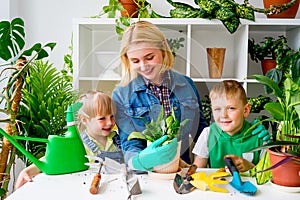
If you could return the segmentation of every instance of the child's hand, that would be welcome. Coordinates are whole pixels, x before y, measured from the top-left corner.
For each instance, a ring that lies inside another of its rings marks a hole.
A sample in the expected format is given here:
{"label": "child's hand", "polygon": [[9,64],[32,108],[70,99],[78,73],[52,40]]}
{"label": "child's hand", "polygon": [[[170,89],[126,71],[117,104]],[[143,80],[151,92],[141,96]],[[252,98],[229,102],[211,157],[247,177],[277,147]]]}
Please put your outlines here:
{"label": "child's hand", "polygon": [[32,182],[32,178],[36,175],[40,173],[40,171],[35,165],[31,165],[21,171],[18,177],[15,185],[16,189],[20,188],[22,186],[27,182]]}
{"label": "child's hand", "polygon": [[[258,124],[254,130],[252,131],[252,135],[254,135],[258,134],[258,138],[262,138],[263,140],[264,141],[268,143],[272,140],[270,140],[270,135],[266,129],[262,124]],[[259,121],[255,120],[249,124],[251,124],[251,126],[258,122]]]}
{"label": "child's hand", "polygon": [[253,168],[255,165],[247,160],[235,155],[227,155],[223,157],[226,158],[231,158],[233,161],[239,172],[243,172],[248,171],[248,170]]}

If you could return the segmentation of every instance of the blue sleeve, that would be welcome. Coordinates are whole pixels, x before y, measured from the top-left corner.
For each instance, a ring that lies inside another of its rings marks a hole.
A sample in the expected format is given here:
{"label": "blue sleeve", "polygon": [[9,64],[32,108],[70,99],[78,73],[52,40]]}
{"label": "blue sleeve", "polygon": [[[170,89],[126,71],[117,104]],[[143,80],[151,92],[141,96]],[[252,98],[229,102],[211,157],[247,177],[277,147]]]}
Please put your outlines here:
{"label": "blue sleeve", "polygon": [[127,140],[127,139],[129,135],[132,131],[135,131],[135,128],[130,117],[126,113],[124,98],[124,93],[123,95],[120,88],[116,88],[113,92],[112,94],[112,98],[115,103],[116,107],[116,121],[120,138],[122,151],[123,151],[125,162],[128,163],[128,160],[139,152],[145,148],[146,148],[147,144],[145,140],[141,140],[137,139]]}
{"label": "blue sleeve", "polygon": [[197,132],[193,132],[192,134],[193,142],[194,140],[195,144],[198,139],[200,135],[204,128],[208,126],[207,122],[206,121],[202,112],[202,105],[200,96],[192,79],[188,77],[186,77],[187,80],[191,86],[194,91],[195,95],[197,96],[199,107],[199,113],[200,117],[199,121],[198,130]]}

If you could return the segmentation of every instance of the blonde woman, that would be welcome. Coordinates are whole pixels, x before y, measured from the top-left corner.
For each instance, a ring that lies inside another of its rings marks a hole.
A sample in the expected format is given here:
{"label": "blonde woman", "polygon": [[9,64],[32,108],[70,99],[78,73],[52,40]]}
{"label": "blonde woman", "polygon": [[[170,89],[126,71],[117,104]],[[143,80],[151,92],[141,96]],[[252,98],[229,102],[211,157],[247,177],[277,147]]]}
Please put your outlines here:
{"label": "blonde woman", "polygon": [[[149,150],[146,146],[146,141],[136,139],[127,141],[127,136],[134,131],[144,131],[146,123],[153,119],[156,120],[162,104],[164,108],[165,115],[169,115],[172,109],[173,109],[178,120],[190,119],[181,131],[181,157],[186,163],[191,163],[191,159],[189,155],[190,137],[196,141],[202,130],[207,125],[201,110],[201,101],[197,90],[193,82],[190,78],[179,73],[173,70],[174,58],[164,35],[156,26],[149,22],[145,21],[138,21],[125,30],[122,40],[120,55],[125,75],[120,85],[113,92],[112,97],[117,106],[116,118],[125,160],[133,169],[151,171],[154,166],[166,163],[173,159],[175,155],[177,147],[173,141],[170,145],[164,145],[164,150],[160,147]],[[159,143],[163,142],[168,138],[163,138]]]}

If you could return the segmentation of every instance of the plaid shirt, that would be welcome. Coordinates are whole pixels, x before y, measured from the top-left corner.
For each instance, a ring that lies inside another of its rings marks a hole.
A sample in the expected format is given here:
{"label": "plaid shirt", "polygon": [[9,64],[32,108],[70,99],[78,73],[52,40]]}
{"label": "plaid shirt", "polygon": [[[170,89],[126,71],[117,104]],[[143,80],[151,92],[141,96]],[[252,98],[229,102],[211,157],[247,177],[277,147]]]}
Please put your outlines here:
{"label": "plaid shirt", "polygon": [[169,88],[171,84],[171,77],[169,71],[166,71],[165,75],[164,73],[164,78],[162,83],[159,87],[154,84],[149,80],[144,78],[145,82],[147,86],[155,96],[159,99],[160,103],[161,104],[163,105],[165,114],[167,117],[171,112],[171,107],[169,98],[170,94],[170,90]]}

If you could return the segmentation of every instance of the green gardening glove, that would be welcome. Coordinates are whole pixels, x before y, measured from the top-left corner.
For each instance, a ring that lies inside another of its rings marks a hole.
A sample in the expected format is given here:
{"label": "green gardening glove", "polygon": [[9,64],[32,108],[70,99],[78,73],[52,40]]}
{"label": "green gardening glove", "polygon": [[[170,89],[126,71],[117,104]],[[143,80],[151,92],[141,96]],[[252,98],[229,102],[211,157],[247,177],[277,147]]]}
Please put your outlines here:
{"label": "green gardening glove", "polygon": [[174,138],[170,143],[162,145],[168,138],[168,136],[166,135],[155,141],[149,146],[140,152],[132,158],[132,164],[135,169],[145,171],[152,171],[154,167],[160,165],[165,164],[173,160],[177,152],[177,148],[178,144],[177,142],[177,138]]}
{"label": "green gardening glove", "polygon": [[[252,130],[252,135],[254,135],[258,134],[258,138],[262,138],[264,142],[268,142],[267,143],[271,142],[270,137],[270,135],[266,129],[264,125],[260,124],[259,123],[253,131]],[[258,121],[259,120],[255,120],[249,124],[251,124],[251,126],[257,123]]]}

